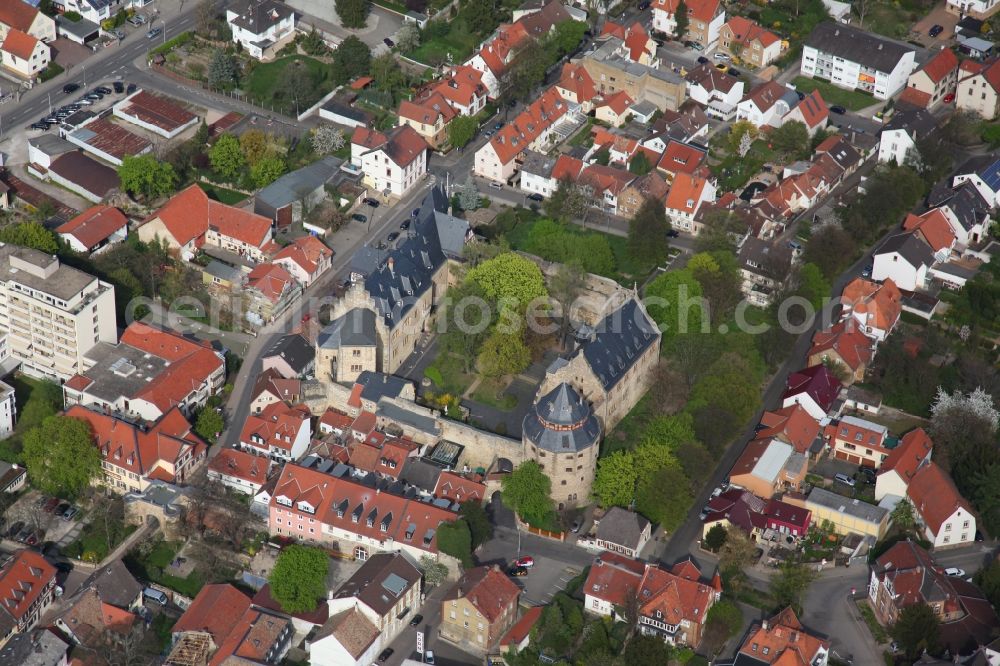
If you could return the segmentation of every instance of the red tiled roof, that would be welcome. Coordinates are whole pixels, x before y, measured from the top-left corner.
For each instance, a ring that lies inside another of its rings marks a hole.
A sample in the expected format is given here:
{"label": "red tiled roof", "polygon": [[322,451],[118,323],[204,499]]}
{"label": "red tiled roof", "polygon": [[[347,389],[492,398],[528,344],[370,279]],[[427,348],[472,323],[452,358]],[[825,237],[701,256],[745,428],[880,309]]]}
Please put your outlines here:
{"label": "red tiled roof", "polygon": [[225,448],[208,463],[208,469],[222,475],[237,478],[247,482],[261,485],[266,482],[270,463],[268,459],[237,449]]}
{"label": "red tiled roof", "polygon": [[988,84],[992,87],[994,91],[1000,91],[1000,60],[996,60],[984,64],[982,67],[975,71],[973,75],[982,75]]}
{"label": "red tiled roof", "polygon": [[362,146],[368,149],[372,149],[384,144],[388,140],[386,136],[380,132],[364,127],[357,127],[352,134],[351,143]]}
{"label": "red tiled roof", "polygon": [[778,666],[808,666],[816,661],[817,654],[829,652],[830,642],[817,637],[805,631],[791,608],[787,608],[767,622],[755,625],[751,630],[739,651],[740,653],[752,657],[756,662]]}
{"label": "red tiled roof", "polygon": [[905,102],[921,108],[927,108],[930,104],[932,98],[930,93],[925,92],[913,87],[906,87],[901,94],[899,98],[899,102]]}
{"label": "red tiled roof", "polygon": [[17,552],[14,556],[0,571],[0,607],[19,622],[27,615],[32,607],[43,594],[47,585],[55,578],[56,569],[44,559],[40,553],[32,550],[25,549]]}
{"label": "red tiled roof", "polygon": [[957,69],[959,64],[958,58],[950,48],[945,48],[940,50],[931,58],[927,61],[921,69],[929,77],[933,83],[937,84],[953,71]]}
{"label": "red tiled roof", "polygon": [[0,23],[9,27],[26,33],[29,31],[36,17],[40,13],[38,9],[24,2],[2,2],[0,5]]}
{"label": "red tiled roof", "polygon": [[626,112],[630,106],[634,105],[634,100],[624,91],[619,91],[603,99],[601,103],[597,104],[597,108],[605,106],[610,108],[619,116]]}
{"label": "red tiled roof", "polygon": [[552,178],[556,180],[570,179],[575,181],[583,169],[583,162],[564,153],[559,155],[552,169]]}
{"label": "red tiled roof", "polygon": [[926,431],[922,428],[917,428],[905,434],[901,439],[899,445],[892,450],[882,464],[879,471],[880,475],[894,470],[900,478],[907,484],[912,480],[918,468],[931,452],[933,447],[933,443]]}
{"label": "red tiled roof", "polygon": [[119,342],[160,357],[172,362],[179,360],[202,349],[211,349],[210,344],[188,338],[172,331],[157,328],[142,322],[132,322],[122,334]]}
{"label": "red tiled roof", "polygon": [[675,210],[690,214],[694,213],[698,207],[707,182],[704,178],[697,177],[683,172],[676,174],[666,199],[666,209]]}
{"label": "red tiled roof", "polygon": [[935,462],[931,461],[919,467],[907,489],[907,494],[915,509],[921,516],[925,524],[937,535],[943,523],[959,508],[969,514],[973,513],[970,504],[960,494],[950,476]]}
{"label": "red tiled roof", "polygon": [[790,374],[787,379],[787,388],[783,397],[788,398],[804,393],[809,395],[822,409],[827,410],[831,407],[839,392],[842,385],[825,366],[820,364]]}
{"label": "red tiled roof", "polygon": [[520,589],[508,576],[497,567],[491,566],[481,566],[466,571],[444,598],[445,602],[454,599],[466,598],[486,619],[491,624],[502,616],[506,609],[516,607]]}
{"label": "red tiled roof", "polygon": [[255,400],[265,393],[270,393],[277,400],[289,402],[297,402],[301,393],[301,381],[297,379],[285,379],[275,368],[269,368],[258,375],[251,393],[251,400]]}
{"label": "red tiled roof", "polygon": [[815,128],[828,119],[829,113],[828,108],[820,93],[819,89],[815,89],[802,100],[799,103],[796,108],[800,111],[805,123],[808,128]]}
{"label": "red tiled roof", "polygon": [[260,413],[249,415],[241,431],[240,440],[244,445],[268,449],[275,448],[290,451],[304,423],[308,427],[311,415],[306,405],[290,406],[282,402],[275,402],[264,407]]}
{"label": "red tiled roof", "polygon": [[466,107],[472,106],[476,99],[487,96],[487,90],[482,81],[482,72],[470,66],[462,65],[451,68],[449,76],[432,88],[433,92],[438,93],[451,103]]}
{"label": "red tiled roof", "polygon": [[32,55],[39,40],[32,36],[15,28],[11,28],[8,32],[6,37],[2,45],[2,50],[9,53],[22,60],[30,60]]}
{"label": "red tiled roof", "polygon": [[[629,59],[635,62],[639,62],[643,55],[647,55],[647,47],[650,41],[650,37],[642,25],[637,20],[629,28],[624,39],[624,45],[629,51]],[[655,45],[654,50],[651,55],[655,55]]]}
{"label": "red tiled roof", "polygon": [[801,531],[800,534],[804,534],[805,530],[808,526],[811,518],[811,511],[804,507],[791,504],[778,499],[770,499],[764,509],[765,517],[774,521],[799,527]]}
{"label": "red tiled roof", "polygon": [[312,275],[317,269],[323,257],[332,257],[334,252],[315,236],[309,235],[297,239],[274,255],[273,261],[288,260],[293,262],[302,268],[308,275]]}
{"label": "red tiled roof", "polygon": [[526,611],[522,616],[511,628],[500,641],[501,648],[508,646],[517,646],[527,637],[540,618],[545,607],[543,606],[533,606]]}
{"label": "red tiled roof", "polygon": [[330,429],[338,429],[344,431],[350,430],[353,419],[347,415],[336,411],[329,407],[319,420],[319,426],[324,426]]}
{"label": "red tiled roof", "polygon": [[277,303],[287,288],[295,282],[291,275],[282,265],[268,262],[257,265],[247,276],[247,287],[255,289],[273,303]]}
{"label": "red tiled roof", "polygon": [[829,350],[834,350],[853,372],[865,367],[871,362],[873,355],[872,343],[852,321],[844,320],[824,330],[818,331],[813,335],[812,345],[806,357],[811,357]]}
{"label": "red tiled roof", "polygon": [[599,555],[590,569],[583,590],[586,594],[606,601],[616,606],[624,607],[637,592],[645,570],[645,566],[642,562],[611,552],[604,552]]}
{"label": "red tiled roof", "polygon": [[530,38],[523,24],[517,22],[512,24],[502,24],[498,29],[496,37],[482,48],[478,54],[492,73],[498,77],[503,73],[513,52]]}
{"label": "red tiled roof", "polygon": [[672,177],[679,173],[694,174],[705,158],[705,152],[691,145],[671,140],[667,145],[659,162],[657,168]]}
{"label": "red tiled roof", "polygon": [[787,93],[789,89],[776,81],[771,80],[761,83],[750,91],[743,100],[751,100],[761,112],[766,112]]}
{"label": "red tiled roof", "polygon": [[651,565],[647,565],[645,573],[638,589],[640,604],[639,612],[644,616],[653,617],[669,624],[680,624],[685,621],[695,625],[703,624],[709,608],[714,601],[716,592],[713,588],[699,581],[685,578]]}
{"label": "red tiled roof", "polygon": [[127,226],[128,220],[120,210],[112,206],[98,204],[93,206],[56,229],[56,233],[70,235],[75,238],[88,249],[92,249],[117,231]]}
{"label": "red tiled roof", "polygon": [[76,374],[64,383],[64,387],[76,391],[82,391],[92,384],[93,384],[93,380],[85,376],[78,374]]}
{"label": "red tiled roof", "polygon": [[912,214],[908,214],[903,223],[903,229],[909,231],[916,231],[935,252],[946,249],[950,249],[956,241],[956,237],[944,212],[939,207],[930,210],[919,216]]}
{"label": "red tiled roof", "polygon": [[159,479],[174,482],[174,474],[169,471],[167,466],[174,468],[189,460],[196,460],[204,456],[207,446],[192,430],[190,425],[181,412],[174,407],[151,426],[143,429],[107,414],[96,412],[79,405],[73,405],[65,412],[66,416],[86,421],[90,426],[95,443],[103,460],[112,465],[148,479],[155,471],[160,470]]}
{"label": "red tiled roof", "polygon": [[589,74],[584,66],[580,64],[575,64],[567,62],[563,66],[560,80],[556,85],[560,88],[575,93],[577,103],[584,103],[594,99],[597,95],[596,87],[592,78]]}
{"label": "red tiled roof", "polygon": [[820,424],[800,405],[792,405],[773,411],[763,412],[760,423],[762,427],[755,435],[759,438],[777,438],[792,445],[797,453],[806,453],[820,432]]}
{"label": "red tiled roof", "polygon": [[200,590],[190,606],[181,616],[171,629],[174,634],[188,632],[205,632],[211,635],[215,645],[221,645],[237,625],[250,608],[251,599],[230,584],[207,584]]}
{"label": "red tiled roof", "polygon": [[866,279],[858,277],[851,282],[843,290],[841,299],[845,307],[852,309],[854,313],[864,315],[863,324],[883,330],[888,331],[895,325],[902,311],[900,290],[891,279],[885,279],[881,285]]}
{"label": "red tiled roof", "polygon": [[267,663],[272,656],[271,651],[279,646],[283,633],[290,628],[290,620],[251,607],[245,612],[210,660],[208,666],[221,666],[230,662],[230,657],[235,657],[238,663]]}
{"label": "red tiled roof", "polygon": [[[692,0],[685,3],[688,8],[688,14],[689,18],[693,18],[708,24],[715,16],[719,10],[719,0]],[[654,11],[658,10],[666,12],[668,15],[673,16],[677,7],[680,3],[680,0],[655,0],[652,5]]]}
{"label": "red tiled roof", "polygon": [[416,101],[405,100],[401,101],[398,112],[399,116],[419,123],[433,126],[441,119],[446,124],[459,114],[451,107],[443,96],[435,91],[427,96]]}
{"label": "red tiled roof", "polygon": [[444,471],[439,476],[433,494],[439,498],[446,498],[459,503],[472,500],[484,500],[486,496],[486,486],[477,480],[471,479],[451,471]]}
{"label": "red tiled roof", "polygon": [[547,128],[554,123],[566,113],[568,106],[554,86],[549,88],[537,99],[526,108],[511,122],[506,125],[491,139],[490,143],[502,164],[508,163],[527,148]]}
{"label": "red tiled roof", "polygon": [[161,208],[147,219],[159,218],[180,246],[203,236],[210,228],[223,236],[236,239],[259,248],[267,242],[272,222],[267,218],[249,211],[231,206],[209,199],[206,193],[196,184],[192,185],[175,195]]}
{"label": "red tiled roof", "polygon": [[635,179],[635,175],[626,170],[598,164],[594,164],[586,167],[579,176],[578,182],[593,188],[595,194],[606,192],[610,192],[616,195],[620,193]]}
{"label": "red tiled roof", "polygon": [[368,151],[381,150],[397,166],[406,167],[427,150],[427,144],[423,137],[407,124],[392,129],[387,135],[362,127],[356,128],[351,140],[352,144],[364,146]]}
{"label": "red tiled roof", "polygon": [[140,90],[122,103],[121,112],[169,132],[173,131],[191,122],[197,117],[167,97]]}
{"label": "red tiled roof", "polygon": [[366,76],[361,76],[356,79],[350,83],[350,88],[353,90],[361,90],[373,82],[373,78]]}
{"label": "red tiled roof", "polygon": [[735,40],[740,43],[749,44],[758,39],[765,48],[779,41],[779,37],[753,21],[741,16],[733,16],[728,20],[726,24],[732,32]]}

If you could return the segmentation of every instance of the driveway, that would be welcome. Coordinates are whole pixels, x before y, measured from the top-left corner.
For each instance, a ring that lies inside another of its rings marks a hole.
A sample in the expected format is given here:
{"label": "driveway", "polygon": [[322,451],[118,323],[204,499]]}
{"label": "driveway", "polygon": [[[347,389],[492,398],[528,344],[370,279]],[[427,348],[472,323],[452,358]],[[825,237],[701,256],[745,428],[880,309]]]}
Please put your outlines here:
{"label": "driveway", "polygon": [[[959,16],[949,13],[946,9],[946,3],[941,2],[927,15],[915,23],[912,29],[916,34],[914,39],[928,47],[937,47],[946,45],[951,43],[955,36],[955,28],[959,20]],[[936,38],[931,38],[927,32],[935,25],[941,25],[944,29]]]}
{"label": "driveway", "polygon": [[335,9],[335,3],[324,0],[289,0],[287,4],[306,15],[302,22],[307,25],[311,25],[342,40],[351,35],[356,36],[375,50],[386,50],[382,40],[387,37],[393,37],[404,22],[401,16],[371,3],[367,24],[363,29],[349,29],[344,27]]}

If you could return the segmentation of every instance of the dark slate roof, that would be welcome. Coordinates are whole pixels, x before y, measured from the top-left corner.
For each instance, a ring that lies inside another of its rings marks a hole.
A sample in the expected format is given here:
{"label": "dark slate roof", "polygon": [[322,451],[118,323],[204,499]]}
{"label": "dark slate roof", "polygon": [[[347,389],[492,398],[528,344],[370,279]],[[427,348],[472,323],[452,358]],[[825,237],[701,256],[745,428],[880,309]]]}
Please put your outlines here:
{"label": "dark slate roof", "polygon": [[582,451],[596,444],[601,437],[601,428],[588,403],[568,384],[564,382],[537,401],[532,412],[526,415],[523,422],[523,432],[525,437],[537,447],[553,452]]}
{"label": "dark slate roof", "polygon": [[916,106],[904,103],[897,106],[896,110],[882,131],[889,130],[905,129],[910,136],[923,137],[933,132],[939,121],[927,110]]}
{"label": "dark slate roof", "polygon": [[0,664],[26,666],[48,666],[64,663],[70,645],[51,630],[36,628],[22,633],[14,634],[0,649]]}
{"label": "dark slate roof", "polygon": [[849,25],[828,21],[816,26],[806,41],[806,45],[815,48],[819,51],[843,58],[852,62],[856,62],[882,72],[891,72],[906,53],[916,50]]}
{"label": "dark slate roof", "polygon": [[334,114],[359,122],[368,123],[370,118],[369,114],[334,100],[332,100],[323,105],[322,109],[326,110]]}
{"label": "dark slate roof", "polygon": [[638,514],[620,507],[612,507],[600,521],[596,534],[597,539],[620,545],[634,550],[639,546],[639,542],[643,532],[650,522]]}
{"label": "dark slate roof", "polygon": [[320,332],[317,342],[319,347],[327,349],[334,349],[344,346],[352,347],[363,346],[375,346],[377,342],[375,319],[375,313],[370,310],[361,308],[354,308],[332,322]]}
{"label": "dark slate roof", "polygon": [[105,603],[124,609],[128,609],[142,591],[142,586],[127,569],[120,559],[116,559],[95,572],[82,588],[96,587],[101,600]]}
{"label": "dark slate roof", "polygon": [[934,254],[929,245],[910,232],[902,232],[887,238],[879,248],[875,251],[875,255],[887,254],[895,252],[900,254],[907,262],[914,266],[924,265],[929,266],[934,263]]}
{"label": "dark slate roof", "polygon": [[413,585],[419,585],[422,575],[410,556],[400,553],[380,553],[370,556],[351,578],[344,582],[333,596],[334,599],[356,598],[382,616],[389,612]]}
{"label": "dark slate roof", "polygon": [[[929,208],[933,208],[941,206],[949,201],[955,196],[955,190],[951,187],[949,178],[937,182],[933,185],[931,191],[927,194],[926,203]],[[965,173],[960,171],[959,173]]]}
{"label": "dark slate roof", "polygon": [[468,221],[452,216],[445,212],[435,211],[434,218],[442,251],[448,258],[460,259],[467,240],[470,235],[470,227]]}
{"label": "dark slate roof", "polygon": [[314,349],[301,334],[293,333],[279,338],[265,353],[265,357],[277,356],[282,358],[292,369],[301,374],[314,361],[315,355]]}
{"label": "dark slate roof", "polygon": [[379,372],[362,371],[355,382],[363,386],[361,394],[362,399],[376,403],[383,397],[398,397],[410,382],[404,378]]}
{"label": "dark slate roof", "polygon": [[991,207],[978,190],[971,182],[967,182],[956,188],[954,197],[947,201],[947,205],[964,229],[969,230],[989,214]]}
{"label": "dark slate roof", "polygon": [[295,13],[289,6],[275,0],[250,0],[230,9],[239,15],[232,22],[239,27],[256,35],[260,35],[273,26],[278,24],[282,20]]}
{"label": "dark slate roof", "polygon": [[528,150],[524,152],[524,161],[522,165],[522,172],[535,175],[542,177],[550,177],[557,158],[551,157],[535,151]]}
{"label": "dark slate roof", "polygon": [[338,174],[343,161],[339,158],[332,156],[327,156],[294,171],[286,174],[258,192],[255,198],[255,211],[263,203],[273,209],[281,208],[310,195],[321,188]]}
{"label": "dark slate roof", "polygon": [[658,339],[660,333],[635,299],[630,299],[618,310],[604,318],[596,328],[596,333],[583,347],[583,353],[588,363],[606,390],[612,388],[625,374],[646,349]]}
{"label": "dark slate roof", "polygon": [[406,483],[417,487],[429,493],[433,493],[436,488],[438,479],[443,470],[438,466],[418,458],[408,457],[406,460],[405,466],[399,478]]}

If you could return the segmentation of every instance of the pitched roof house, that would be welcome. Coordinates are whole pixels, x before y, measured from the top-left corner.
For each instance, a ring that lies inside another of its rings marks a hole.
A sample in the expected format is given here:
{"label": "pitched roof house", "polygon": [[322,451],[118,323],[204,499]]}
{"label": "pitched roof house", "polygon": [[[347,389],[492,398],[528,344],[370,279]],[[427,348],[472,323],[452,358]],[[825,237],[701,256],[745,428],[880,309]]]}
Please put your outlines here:
{"label": "pitched roof house", "polygon": [[427,169],[428,145],[424,137],[407,123],[391,130],[385,134],[362,127],[356,128],[351,139],[351,163],[360,167],[364,175],[364,183],[381,193],[387,192],[392,196],[401,196],[422,179]]}
{"label": "pitched roof house", "polygon": [[440,634],[449,640],[482,652],[494,647],[515,622],[521,589],[495,565],[467,569],[442,600]]}
{"label": "pitched roof house", "polygon": [[841,296],[843,318],[852,318],[864,334],[878,341],[883,341],[894,328],[902,312],[901,294],[893,279],[887,279],[880,284],[860,277],[853,280],[845,286]]}
{"label": "pitched roof house", "polygon": [[651,523],[636,512],[619,507],[612,507],[600,520],[596,534],[597,547],[603,550],[614,552],[632,558],[637,558],[640,552],[651,537]]}
{"label": "pitched roof house", "polygon": [[796,404],[763,413],[754,438],[776,438],[792,445],[796,452],[804,454],[809,453],[821,431],[821,427],[818,421],[810,415],[806,409],[800,405]]}
{"label": "pitched roof house", "polygon": [[796,452],[791,445],[776,439],[764,439],[758,438],[748,443],[744,450],[731,469],[729,477],[732,483],[746,489],[763,498],[769,498],[783,490],[798,490],[804,482],[808,467],[806,456]]}
{"label": "pitched roof house", "polygon": [[720,28],[720,48],[724,49],[744,62],[749,63],[757,68],[766,67],[780,56],[782,48],[781,39],[771,31],[767,30],[754,21],[741,16],[733,16]]}
{"label": "pitched roof house", "polygon": [[720,662],[720,666],[761,666],[767,664],[778,666],[816,666],[826,664],[830,650],[830,641],[811,634],[805,629],[792,609],[788,607],[769,619],[755,624],[751,627],[736,656],[731,662]]}
{"label": "pitched roof house", "polygon": [[268,480],[272,464],[270,459],[253,453],[231,448],[225,448],[209,461],[208,468],[208,478],[218,481],[227,487],[242,493],[252,496],[256,495]]}
{"label": "pitched roof house", "polygon": [[27,632],[38,622],[54,599],[54,589],[56,585],[56,569],[44,559],[40,553],[29,549],[22,549],[13,554],[0,570],[0,646],[15,634]]}
{"label": "pitched roof house", "polygon": [[959,70],[959,60],[952,49],[946,48],[939,50],[919,68],[909,75],[907,86],[900,97],[900,101],[924,108],[928,108],[941,103],[947,94],[954,93],[958,82]]}
{"label": "pitched roof house", "polygon": [[[699,42],[704,48],[709,48],[719,40],[721,29],[725,22],[725,10],[723,4],[717,0],[694,0],[685,3],[688,10],[689,25],[682,39]],[[675,15],[681,0],[655,0],[652,5],[653,13],[653,29],[672,35],[676,32],[676,22]]]}
{"label": "pitched roof house", "polygon": [[329,269],[332,261],[333,251],[317,237],[309,235],[298,238],[275,254],[272,263],[283,266],[302,286],[308,286]]}
{"label": "pitched roof house", "polygon": [[847,373],[846,383],[850,384],[863,380],[866,371],[874,356],[874,342],[862,333],[853,321],[843,320],[824,330],[816,331],[813,336],[812,345],[807,354],[807,361],[810,365],[825,364],[843,368]]}
{"label": "pitched roof house", "polygon": [[95,205],[57,228],[56,233],[74,250],[78,252],[91,253],[99,249],[124,240],[127,234],[128,220],[120,210],[114,207],[105,205]]}
{"label": "pitched roof house", "polygon": [[959,71],[955,102],[957,110],[971,112],[987,120],[995,119],[1000,112],[1000,59],[994,58],[978,66],[974,65],[968,69]]}
{"label": "pitched roof house", "polygon": [[825,417],[833,406],[842,386],[841,382],[824,366],[821,364],[808,367],[802,370],[789,374],[786,383],[786,390],[782,398],[784,408],[798,403],[815,419],[819,420]]}
{"label": "pitched roof house", "polygon": [[923,526],[925,538],[935,547],[955,546],[974,542],[976,530],[976,518],[968,501],[962,497],[948,473],[933,461],[925,461],[916,471],[907,488],[907,496],[912,504],[919,523]]}
{"label": "pitched roof house", "polygon": [[918,469],[931,458],[933,443],[926,431],[922,428],[917,428],[907,433],[900,439],[900,443],[894,448],[883,462],[876,479],[875,497],[876,501],[881,501],[888,496],[893,496],[899,498],[906,496],[908,486],[912,481]]}
{"label": "pitched roof house", "polygon": [[240,434],[240,444],[246,451],[263,456],[268,456],[277,462],[297,460],[305,454],[311,438],[310,420],[311,414],[305,405],[290,406],[282,402],[275,402],[264,407],[260,414],[249,414]]}

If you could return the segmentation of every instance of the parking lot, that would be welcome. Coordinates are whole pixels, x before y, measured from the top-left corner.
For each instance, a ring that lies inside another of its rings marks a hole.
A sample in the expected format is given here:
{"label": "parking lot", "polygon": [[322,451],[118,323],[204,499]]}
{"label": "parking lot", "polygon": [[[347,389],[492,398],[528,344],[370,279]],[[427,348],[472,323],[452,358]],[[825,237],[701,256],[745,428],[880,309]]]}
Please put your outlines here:
{"label": "parking lot", "polygon": [[[32,545],[39,545],[46,541],[51,541],[63,545],[70,542],[79,531],[79,511],[68,502],[46,496],[36,491],[29,491],[5,512],[3,527],[3,536],[10,541]],[[73,513],[68,513],[70,509],[74,509]]]}

